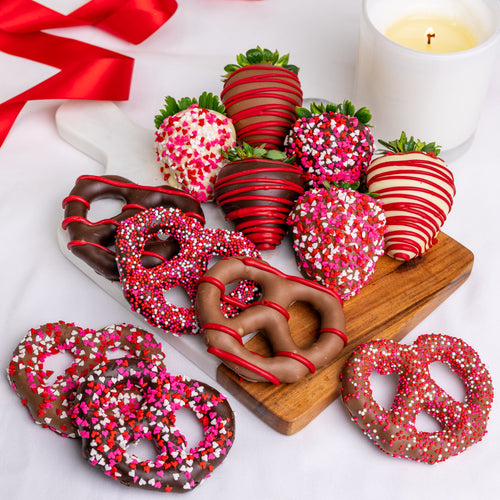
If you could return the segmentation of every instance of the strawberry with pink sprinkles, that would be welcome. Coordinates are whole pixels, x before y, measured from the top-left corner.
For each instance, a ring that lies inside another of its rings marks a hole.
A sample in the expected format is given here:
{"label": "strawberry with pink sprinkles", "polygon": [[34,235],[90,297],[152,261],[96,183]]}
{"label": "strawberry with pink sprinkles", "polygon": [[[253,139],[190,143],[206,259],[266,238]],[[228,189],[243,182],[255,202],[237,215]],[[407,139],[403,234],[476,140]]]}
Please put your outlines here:
{"label": "strawberry with pink sprinkles", "polygon": [[170,96],[165,99],[166,107],[155,117],[156,131],[155,144],[158,161],[165,180],[174,187],[182,189],[190,194],[200,202],[213,201],[213,188],[218,172],[225,162],[221,151],[235,145],[236,133],[231,120],[223,114],[224,106],[220,104],[217,97],[205,92],[199,99],[199,104],[196,99],[184,98],[178,102]]}
{"label": "strawberry with pink sprinkles", "polygon": [[293,247],[299,268],[304,275],[338,291],[344,301],[358,294],[361,289],[371,278],[379,257],[384,254],[384,234],[386,222],[382,207],[370,196],[350,189],[336,188],[331,189],[317,188],[309,191],[299,198],[289,218],[289,223],[292,227]]}

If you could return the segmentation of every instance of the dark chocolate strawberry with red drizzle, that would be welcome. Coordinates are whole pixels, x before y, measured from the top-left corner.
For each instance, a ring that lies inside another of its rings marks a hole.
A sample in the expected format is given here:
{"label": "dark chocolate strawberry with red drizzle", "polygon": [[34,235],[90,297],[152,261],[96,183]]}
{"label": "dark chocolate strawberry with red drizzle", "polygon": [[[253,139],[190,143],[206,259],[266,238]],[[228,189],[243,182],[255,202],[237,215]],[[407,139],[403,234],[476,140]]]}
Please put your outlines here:
{"label": "dark chocolate strawberry with red drizzle", "polygon": [[229,161],[219,172],[214,189],[215,200],[225,214],[226,219],[234,223],[236,230],[240,231],[261,250],[273,249],[280,243],[288,228],[286,220],[297,198],[304,193],[301,169],[293,163],[294,159],[277,150],[268,150],[264,146],[253,148],[245,143],[242,147],[236,147],[223,153]]}
{"label": "dark chocolate strawberry with red drizzle", "polygon": [[398,140],[388,142],[379,141],[386,149],[383,155],[372,162],[368,168],[366,182],[369,190],[380,195],[379,199],[383,205],[387,217],[386,253],[397,260],[407,261],[426,253],[437,241],[437,236],[452,207],[455,190],[454,177],[444,161],[438,157],[441,149],[434,143],[427,143],[407,137],[404,131]]}
{"label": "dark chocolate strawberry with red drizzle", "polygon": [[350,101],[346,100],[341,104],[326,104],[312,102],[309,109],[300,107],[297,111],[298,118],[285,139],[285,152],[297,158],[297,162],[303,169],[307,186],[311,188],[322,187],[325,182],[335,184],[363,182],[366,169],[372,157],[374,149],[374,141],[369,126],[371,115],[368,109],[364,107],[357,110]]}
{"label": "dark chocolate strawberry with red drizzle", "polygon": [[333,188],[313,188],[299,198],[288,220],[292,227],[293,247],[299,269],[305,276],[339,292],[344,301],[358,294],[362,287],[370,280],[379,257],[384,254],[384,234],[386,221],[382,207],[369,195],[350,189],[331,187]]}
{"label": "dark chocolate strawberry with red drizzle", "polygon": [[295,108],[302,105],[302,94],[301,85],[297,75],[299,70],[296,66],[288,64],[289,54],[280,57],[279,53],[257,47],[237,56],[237,64],[230,64],[225,67],[224,86],[221,96],[227,114],[234,123],[238,139],[255,147],[265,143],[267,149],[282,149],[284,139],[297,117]]}
{"label": "dark chocolate strawberry with red drizzle", "polygon": [[198,99],[185,97],[177,101],[171,96],[165,97],[165,106],[155,118],[156,131],[155,144],[158,160],[165,180],[172,186],[183,190],[187,192],[200,202],[213,201],[213,186],[218,172],[224,162],[221,150],[235,145],[236,135],[232,122],[224,113],[224,107],[220,102],[218,97],[210,93],[204,92]]}

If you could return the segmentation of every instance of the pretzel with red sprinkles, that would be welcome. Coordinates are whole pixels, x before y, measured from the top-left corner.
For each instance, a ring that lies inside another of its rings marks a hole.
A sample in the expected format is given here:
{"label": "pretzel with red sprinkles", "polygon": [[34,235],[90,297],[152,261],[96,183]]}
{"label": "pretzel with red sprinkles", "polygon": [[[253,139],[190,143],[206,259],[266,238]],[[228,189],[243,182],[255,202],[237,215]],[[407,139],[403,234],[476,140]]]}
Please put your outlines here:
{"label": "pretzel with red sprinkles", "polygon": [[[109,352],[120,350],[129,356],[163,359],[164,355],[159,344],[155,340],[152,334],[129,325],[113,325],[98,331],[81,328],[71,323],[60,322],[46,324],[38,328],[31,328],[14,351],[8,369],[8,380],[30,413],[35,422],[67,437],[76,437],[76,431],[68,414],[69,407],[83,376],[100,364],[108,362]],[[74,358],[74,362],[55,378],[54,382],[48,384],[48,380],[52,373],[43,366],[48,358],[63,352],[69,352]]]}
{"label": "pretzel with red sprinkles", "polygon": [[[119,281],[119,275],[113,248],[117,228],[122,221],[144,210],[158,206],[178,208],[205,224],[205,219],[201,206],[193,197],[181,190],[168,186],[144,186],[136,184],[123,177],[113,175],[105,176],[82,175],[77,180],[70,194],[63,200],[64,216],[62,227],[68,233],[70,240],[67,246],[72,253],[94,269],[99,274],[112,281]],[[170,258],[179,250],[174,240],[150,240],[142,257],[145,266],[152,267]],[[92,223],[87,216],[93,202],[103,199],[115,199],[125,203],[118,215]]]}
{"label": "pretzel with red sprinkles", "polygon": [[[117,262],[120,273],[120,280],[125,296],[133,310],[141,314],[150,324],[177,335],[184,333],[198,334],[199,330],[193,307],[180,307],[168,302],[163,292],[179,286],[185,289],[193,305],[194,303],[198,280],[206,272],[210,259],[215,256],[243,256],[260,257],[255,245],[240,233],[218,229],[204,228],[199,222],[176,209],[155,208],[145,211],[123,222],[117,231],[116,242]],[[151,269],[145,268],[141,261],[141,256],[147,241],[160,232],[172,237],[178,242],[180,250],[173,258]],[[247,303],[256,297],[256,289],[253,283],[246,281],[239,284],[229,295],[229,299],[219,306],[225,315],[231,316],[240,311],[236,305]]]}
{"label": "pretzel with red sprinkles", "polygon": [[[443,461],[462,452],[468,447],[481,440],[485,433],[494,393],[490,374],[476,352],[461,339],[444,335],[432,334],[419,336],[413,345],[402,345],[390,340],[375,340],[357,348],[344,366],[341,376],[342,386],[341,391],[342,399],[352,419],[375,445],[389,455],[432,464]],[[457,401],[445,392],[432,378],[429,372],[429,365],[436,361],[445,362],[462,380],[467,391],[464,402]],[[399,386],[392,406],[388,411],[380,406],[373,398],[369,377],[373,371],[383,375],[399,373]],[[421,411],[425,411],[439,423],[442,429],[436,432],[418,431],[415,425],[416,418]]]}
{"label": "pretzel with red sprinkles", "polygon": [[[196,303],[197,315],[210,353],[218,357],[230,368],[243,378],[250,381],[268,381],[274,384],[295,382],[332,361],[348,342],[345,333],[345,320],[340,297],[332,290],[312,281],[284,274],[263,261],[251,258],[227,258],[215,264],[199,281]],[[290,316],[286,309],[296,301],[308,302],[321,316],[319,336],[311,346],[304,348],[297,346],[291,336],[288,321]],[[225,285],[242,279],[254,281],[262,287],[262,296],[258,301],[241,306],[242,312],[234,318],[224,318],[217,307],[220,300],[225,297]],[[273,357],[264,357],[250,351],[244,346],[243,337],[258,330],[264,332],[273,352]]]}
{"label": "pretzel with red sprinkles", "polygon": [[[103,470],[105,474],[126,485],[159,491],[185,492],[198,486],[225,459],[234,439],[234,415],[225,397],[209,385],[187,378],[168,374],[161,362],[135,359],[117,359],[94,371],[80,387],[72,409],[72,415],[82,438],[83,456],[94,466]],[[204,436],[195,448],[187,449],[185,437],[176,425],[175,413],[180,407],[193,411],[203,427]],[[154,459],[144,460],[135,455],[131,449],[131,445],[141,440],[151,440],[156,447],[157,455]],[[122,387],[132,388],[140,393],[128,398],[123,396]]]}

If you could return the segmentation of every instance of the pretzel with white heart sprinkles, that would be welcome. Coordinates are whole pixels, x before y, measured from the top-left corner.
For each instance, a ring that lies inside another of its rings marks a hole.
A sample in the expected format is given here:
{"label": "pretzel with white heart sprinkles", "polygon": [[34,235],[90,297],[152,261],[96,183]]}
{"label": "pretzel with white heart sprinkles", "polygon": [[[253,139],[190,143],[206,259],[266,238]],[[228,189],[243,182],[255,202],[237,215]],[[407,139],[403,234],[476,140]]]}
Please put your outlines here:
{"label": "pretzel with white heart sprinkles", "polygon": [[[199,222],[176,209],[155,208],[143,212],[123,222],[118,229],[116,239],[117,262],[123,291],[133,310],[141,314],[149,323],[166,331],[178,335],[184,333],[198,334],[199,330],[193,307],[182,307],[169,303],[163,292],[179,286],[186,290],[193,305],[195,300],[198,281],[207,269],[211,258],[215,256],[243,256],[256,257],[260,256],[254,244],[240,233],[203,227]],[[141,257],[145,243],[160,232],[177,240],[180,248],[179,252],[169,260],[151,269],[145,268],[141,262]],[[239,283],[229,296],[219,307],[227,317],[239,312],[238,304],[251,302],[256,296],[257,290],[253,283],[247,281]]]}
{"label": "pretzel with white heart sprinkles", "polygon": [[[194,489],[225,459],[234,439],[234,414],[225,397],[209,385],[187,378],[169,374],[161,362],[136,359],[117,359],[90,374],[80,388],[74,402],[72,415],[82,438],[83,455],[91,464],[103,470],[105,474],[126,485],[167,492],[183,492]],[[185,437],[176,425],[175,410],[186,408],[192,411],[203,426],[203,438],[194,448],[188,449]],[[133,453],[131,446],[141,440],[153,441],[158,455],[153,459],[142,459]],[[130,398],[122,397],[121,387],[136,389],[140,394]]]}
{"label": "pretzel with white heart sprinkles", "polygon": [[[295,382],[332,361],[348,342],[345,333],[345,320],[340,297],[331,289],[309,280],[285,274],[261,260],[250,258],[228,258],[216,263],[199,281],[196,305],[197,315],[210,353],[216,355],[230,368],[243,378],[250,381],[268,381],[274,384]],[[321,318],[318,338],[308,347],[300,348],[292,338],[288,321],[290,316],[286,309],[296,301],[302,301],[311,305]],[[262,296],[258,301],[242,306],[242,313],[232,318],[224,318],[216,306],[225,294],[226,285],[242,279],[254,281],[262,287]],[[265,358],[245,348],[242,337],[256,331],[261,331],[266,337],[274,355]]]}
{"label": "pretzel with white heart sprinkles", "polygon": [[[481,440],[485,433],[494,393],[490,374],[476,352],[461,339],[444,335],[432,334],[419,336],[413,345],[401,345],[391,340],[375,340],[357,348],[344,366],[341,376],[342,386],[341,391],[342,399],[352,419],[375,445],[389,455],[432,464],[443,461],[462,452],[471,445]],[[465,385],[466,394],[463,402],[457,401],[445,392],[432,378],[428,366],[435,361],[445,363],[458,375]],[[392,407],[387,411],[374,400],[368,376],[375,371],[383,375],[399,373],[399,385]],[[418,431],[415,425],[417,416],[424,410],[440,424],[441,430],[434,432]]]}
{"label": "pretzel with white heart sprinkles", "polygon": [[[66,437],[76,437],[76,430],[68,413],[70,405],[83,377],[98,365],[108,362],[109,352],[120,350],[126,355],[137,357],[164,359],[164,353],[152,334],[129,325],[113,325],[98,331],[83,328],[61,321],[56,323],[49,323],[37,328],[31,328],[14,351],[13,356],[8,368],[8,380],[27,408],[35,422]],[[69,352],[75,359],[52,383],[48,383],[51,375],[44,365],[48,358],[63,352]]]}

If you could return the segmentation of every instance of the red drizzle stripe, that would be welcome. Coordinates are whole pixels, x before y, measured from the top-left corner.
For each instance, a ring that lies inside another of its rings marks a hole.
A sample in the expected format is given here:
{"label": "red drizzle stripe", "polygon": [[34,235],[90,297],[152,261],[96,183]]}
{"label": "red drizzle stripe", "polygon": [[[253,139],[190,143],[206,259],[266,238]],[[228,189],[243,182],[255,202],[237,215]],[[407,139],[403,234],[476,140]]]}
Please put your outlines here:
{"label": "red drizzle stripe", "polygon": [[[255,177],[247,177],[251,174],[249,172],[241,172],[240,177],[233,180],[227,181],[224,179],[218,183],[216,189],[219,190],[233,185],[248,184],[247,189],[251,190],[260,189],[278,189],[284,186],[292,190],[303,193],[303,189],[298,185],[290,181],[283,180],[270,177],[269,178]],[[288,171],[284,169],[279,169],[282,171]],[[292,173],[299,173],[296,171],[292,171]],[[255,172],[252,170],[252,176]]]}
{"label": "red drizzle stripe", "polygon": [[311,373],[315,373],[315,367],[313,363],[311,362],[306,358],[296,353],[285,351],[275,352],[275,356],[279,356],[288,357],[297,361],[301,363],[307,367]]}
{"label": "red drizzle stripe", "polygon": [[287,320],[288,321],[290,317],[289,314],[285,308],[278,304],[270,301],[264,300],[260,301],[258,301],[251,304],[254,306],[259,305],[271,308],[282,314]]}
{"label": "red drizzle stripe", "polygon": [[68,203],[72,201],[77,201],[82,203],[88,208],[86,209],[90,209],[90,204],[87,200],[82,197],[74,195],[69,195],[63,200],[62,204],[62,208],[65,208]]}
{"label": "red drizzle stripe", "polygon": [[158,259],[163,263],[167,261],[169,259],[167,259],[161,255],[155,252],[145,250],[142,252],[142,256],[150,256]]}
{"label": "red drizzle stripe", "polygon": [[106,224],[110,224],[118,227],[120,223],[114,219],[104,219],[97,222],[92,222],[85,218],[78,216],[72,216],[64,219],[62,223],[62,228],[65,229],[68,225],[72,223],[77,222],[84,224],[88,226],[94,226]]}
{"label": "red drizzle stripe", "polygon": [[104,251],[109,254],[115,256],[115,252],[111,250],[108,248],[96,243],[80,240],[72,240],[67,244],[67,248],[70,249],[73,247],[78,247],[90,245]]}
{"label": "red drizzle stripe", "polygon": [[147,209],[148,208],[144,206],[139,204],[127,204],[123,206],[121,211],[124,212],[125,210],[132,209],[136,209],[142,211]]}
{"label": "red drizzle stripe", "polygon": [[[284,234],[284,230],[280,228],[276,228],[268,225],[273,224],[282,224],[285,219],[273,218],[268,218],[264,219],[254,219],[246,221],[236,225],[235,229],[238,231],[243,231],[241,230],[246,229],[250,232],[260,232],[262,227],[266,227],[266,231],[274,232],[278,232]],[[258,225],[260,227],[254,227]]]}
{"label": "red drizzle stripe", "polygon": [[276,215],[275,212],[283,211],[285,219],[289,212],[289,208],[285,207],[273,206],[262,206],[260,207],[250,207],[238,209],[226,214],[226,218],[230,221],[238,218],[253,217],[265,217],[267,221],[269,217]]}
{"label": "red drizzle stripe", "polygon": [[199,279],[198,283],[209,283],[217,287],[221,293],[221,294],[225,294],[225,287],[224,285],[221,281],[214,277],[210,276],[203,276]]}
{"label": "red drizzle stripe", "polygon": [[277,269],[262,262],[256,260],[250,257],[246,257],[241,259],[246,265],[252,266],[266,271],[271,272],[283,278],[303,284],[324,292],[328,293],[334,297],[338,300],[341,306],[343,306],[343,302],[338,292],[330,288],[325,287],[319,283],[302,278],[293,276],[286,275]]}
{"label": "red drizzle stripe", "polygon": [[280,383],[279,379],[270,373],[243,359],[233,354],[223,350],[211,346],[206,351],[222,359],[232,362],[257,374],[263,377],[275,385],[279,385]]}
{"label": "red drizzle stripe", "polygon": [[344,343],[344,347],[348,344],[348,340],[345,334],[341,331],[337,329],[331,328],[321,328],[319,332],[320,334],[325,333],[331,333],[336,335],[340,337]]}
{"label": "red drizzle stripe", "polygon": [[229,335],[238,341],[239,344],[243,346],[244,345],[241,336],[233,329],[224,325],[213,323],[207,323],[202,325],[201,326],[201,330],[202,332],[208,329],[210,329],[218,331],[225,333]]}
{"label": "red drizzle stripe", "polygon": [[243,310],[247,309],[251,305],[241,301],[235,297],[230,296],[225,294],[225,288],[224,284],[217,279],[213,277],[209,276],[203,276],[199,279],[198,283],[202,283],[204,282],[209,283],[217,287],[221,293],[221,300],[235,307],[239,308]]}

